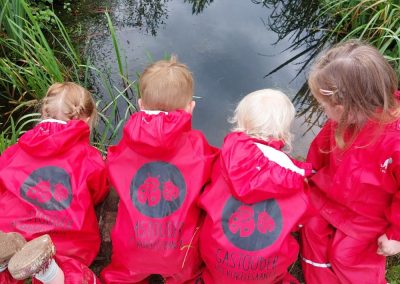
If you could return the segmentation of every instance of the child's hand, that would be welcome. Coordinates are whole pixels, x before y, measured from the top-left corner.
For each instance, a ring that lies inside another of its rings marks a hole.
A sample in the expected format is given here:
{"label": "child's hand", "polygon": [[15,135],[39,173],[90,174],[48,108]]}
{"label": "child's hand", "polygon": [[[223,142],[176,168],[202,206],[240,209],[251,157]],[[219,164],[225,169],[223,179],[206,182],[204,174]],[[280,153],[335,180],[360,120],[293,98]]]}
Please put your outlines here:
{"label": "child's hand", "polygon": [[379,237],[377,241],[378,247],[377,254],[385,256],[389,256],[394,255],[398,253],[400,253],[400,241],[393,240],[389,240],[386,235],[387,234],[383,234],[383,235]]}

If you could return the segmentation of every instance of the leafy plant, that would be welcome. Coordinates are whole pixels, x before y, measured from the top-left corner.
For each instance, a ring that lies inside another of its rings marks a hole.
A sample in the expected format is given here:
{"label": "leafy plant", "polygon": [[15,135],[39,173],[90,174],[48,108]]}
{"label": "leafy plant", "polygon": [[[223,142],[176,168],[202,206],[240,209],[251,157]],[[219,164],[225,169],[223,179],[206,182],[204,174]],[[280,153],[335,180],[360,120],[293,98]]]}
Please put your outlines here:
{"label": "leafy plant", "polygon": [[[278,42],[284,38],[290,38],[292,43],[284,51],[294,52],[293,56],[269,72],[266,76],[273,74],[288,64],[295,62],[300,66],[296,77],[306,71],[313,60],[320,52],[335,43],[347,40],[351,38],[356,38],[369,43],[377,48],[393,66],[400,79],[400,9],[399,2],[395,0],[299,0],[295,1],[283,0],[252,0],[253,3],[269,7],[273,10],[271,15],[265,23],[267,27],[278,34]],[[294,97],[294,102],[300,110],[297,115],[304,117],[306,122],[310,125],[309,130],[315,124],[322,122],[322,113],[310,92],[306,82]]]}
{"label": "leafy plant", "polygon": [[0,133],[0,153],[1,153],[7,148],[12,145],[16,143],[19,137],[25,132],[26,126],[31,125],[39,121],[40,114],[36,113],[32,113],[34,114],[29,114],[25,115],[22,117],[15,123],[13,118],[10,118],[10,124],[1,132]]}
{"label": "leafy plant", "polygon": [[[23,0],[9,2],[3,0],[0,22],[5,25],[6,37],[0,37],[0,89],[4,90],[1,95],[12,105],[16,102],[18,105],[37,100],[43,97],[49,85],[55,82],[62,82],[65,80],[71,80],[76,82],[80,82],[83,67],[79,57],[72,45],[68,35],[59,19],[53,14],[53,18],[58,30],[56,37],[50,30],[45,37],[40,25],[33,15],[30,6]],[[58,47],[58,52],[53,49],[46,37],[52,39],[52,44]],[[19,15],[13,15],[12,12],[15,5],[20,11]]]}
{"label": "leafy plant", "polygon": [[[53,14],[56,30],[46,30],[46,35],[34,16],[28,3],[23,0],[10,1],[6,0],[1,0],[3,5],[0,19],[0,23],[8,23],[4,29],[7,36],[0,38],[0,87],[2,99],[6,101],[8,111],[3,109],[3,113],[5,122],[2,126],[3,136],[4,146],[15,142],[20,132],[13,132],[15,119],[11,117],[17,113],[23,113],[37,105],[38,101],[43,97],[49,86],[55,82],[73,81],[89,89],[94,77],[100,78],[100,87],[106,90],[105,96],[97,102],[100,115],[99,130],[94,130],[92,137],[94,144],[103,151],[116,137],[120,132],[123,124],[126,120],[136,109],[136,94],[137,86],[136,81],[130,81],[128,77],[127,68],[118,46],[118,41],[110,17],[106,15],[117,58],[123,89],[119,88],[104,71],[92,66],[89,58],[84,65],[79,55],[76,51],[62,22]],[[17,8],[20,12],[19,16],[12,14]],[[10,140],[9,133],[15,133]]]}

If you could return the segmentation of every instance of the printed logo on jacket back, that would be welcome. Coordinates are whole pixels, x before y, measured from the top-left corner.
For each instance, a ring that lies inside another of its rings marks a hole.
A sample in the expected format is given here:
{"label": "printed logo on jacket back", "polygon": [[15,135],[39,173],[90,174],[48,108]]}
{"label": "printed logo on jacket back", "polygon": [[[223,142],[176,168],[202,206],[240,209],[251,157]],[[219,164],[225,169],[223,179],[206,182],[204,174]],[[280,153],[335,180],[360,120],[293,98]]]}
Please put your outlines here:
{"label": "printed logo on jacket back", "polygon": [[147,216],[155,218],[162,218],[171,214],[180,208],[186,195],[186,184],[182,174],[176,166],[165,162],[158,161],[144,164],[137,172],[133,178],[131,184],[130,189],[131,198],[136,208],[142,213]]}
{"label": "printed logo on jacket back", "polygon": [[20,193],[23,199],[45,210],[60,211],[69,207],[72,201],[72,192],[70,176],[64,169],[54,166],[48,166],[46,167],[38,168],[31,173],[20,188]]}
{"label": "printed logo on jacket back", "polygon": [[226,203],[223,210],[222,223],[223,230],[227,238],[237,247],[249,251],[254,251],[262,249],[273,244],[280,235],[282,228],[282,214],[277,202],[273,199],[268,200],[250,205],[241,202],[232,197],[231,196]]}

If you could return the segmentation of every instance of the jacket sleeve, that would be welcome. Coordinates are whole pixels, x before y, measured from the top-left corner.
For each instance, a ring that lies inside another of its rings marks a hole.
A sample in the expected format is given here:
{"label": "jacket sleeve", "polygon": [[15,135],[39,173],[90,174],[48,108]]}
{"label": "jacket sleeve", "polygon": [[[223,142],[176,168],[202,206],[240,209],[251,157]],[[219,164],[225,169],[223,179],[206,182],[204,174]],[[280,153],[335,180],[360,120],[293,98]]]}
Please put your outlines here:
{"label": "jacket sleeve", "polygon": [[397,152],[395,156],[393,156],[394,163],[392,172],[395,179],[397,183],[397,190],[394,194],[392,199],[391,204],[386,212],[387,218],[390,224],[386,232],[388,239],[400,241],[400,152]]}
{"label": "jacket sleeve", "polygon": [[204,185],[210,182],[212,171],[216,160],[221,150],[213,146],[209,145],[206,139],[203,134],[199,131],[195,130],[196,131],[192,131],[190,138],[195,153],[202,159],[204,171],[203,169],[203,185]]}
{"label": "jacket sleeve", "polygon": [[87,179],[87,185],[89,189],[92,199],[94,205],[96,205],[103,201],[109,192],[109,184],[108,177],[106,169],[105,164],[99,152],[94,155],[93,153],[90,159],[90,167],[92,167],[92,170]]}
{"label": "jacket sleeve", "polygon": [[205,164],[205,169],[204,184],[206,184],[210,182],[212,173],[214,167],[215,161],[216,161],[219,154],[219,149],[215,147],[208,145],[207,145],[204,158]]}
{"label": "jacket sleeve", "polygon": [[[304,175],[283,167],[268,159],[258,148],[254,143],[248,143],[245,145],[239,145],[239,143],[230,148],[228,152],[223,152],[221,162],[225,164],[224,168],[229,172],[229,179],[226,179],[231,185],[233,195],[238,199],[249,204],[262,201],[267,199],[285,196],[304,189],[305,181]],[[247,158],[251,155],[252,159]]]}
{"label": "jacket sleeve", "polygon": [[312,204],[309,192],[309,187],[307,183],[306,182],[305,191],[305,201],[307,204],[307,208],[304,214],[302,215],[297,224],[297,226],[294,226],[292,232],[296,231],[300,229],[306,225],[312,217],[319,215],[319,212]]}
{"label": "jacket sleeve", "polygon": [[19,148],[19,146],[18,144],[14,144],[6,149],[0,156],[0,170],[7,166],[9,162],[13,157],[16,153]]}
{"label": "jacket sleeve", "polygon": [[[1,175],[1,170],[7,166],[16,153],[19,148],[18,144],[14,144],[6,149],[1,155],[0,158],[0,173]],[[1,181],[0,183],[0,194],[2,194],[5,190],[4,184]]]}
{"label": "jacket sleeve", "polygon": [[333,131],[333,121],[328,121],[320,131],[316,137],[315,137],[310,146],[307,157],[307,162],[311,163],[314,170],[317,171],[329,162],[329,153],[331,150],[330,140],[333,135],[332,131]]}

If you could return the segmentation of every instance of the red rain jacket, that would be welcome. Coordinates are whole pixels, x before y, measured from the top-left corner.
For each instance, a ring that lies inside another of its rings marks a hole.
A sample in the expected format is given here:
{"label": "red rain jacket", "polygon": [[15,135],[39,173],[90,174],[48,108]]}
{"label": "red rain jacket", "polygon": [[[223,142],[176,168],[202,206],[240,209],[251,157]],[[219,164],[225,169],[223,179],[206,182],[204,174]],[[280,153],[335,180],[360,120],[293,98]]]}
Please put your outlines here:
{"label": "red rain jacket", "polygon": [[304,180],[304,176],[311,174],[311,165],[293,160],[280,151],[284,143],[277,141],[268,142],[254,139],[241,132],[234,132],[227,136],[221,151],[221,155],[214,168],[211,185],[207,187],[200,199],[200,203],[207,213],[200,235],[200,245],[201,255],[206,265],[203,275],[204,283],[259,283],[298,282],[287,273],[287,268],[297,259],[299,247],[291,232],[297,229],[305,216],[309,204],[305,189],[307,185]]}
{"label": "red rain jacket", "polygon": [[332,225],[353,238],[365,240],[369,239],[375,240],[381,235],[386,233],[389,239],[400,240],[400,119],[392,123],[385,124],[369,121],[363,128],[352,145],[347,149],[341,150],[336,147],[334,136],[336,125],[333,121],[328,121],[311,144],[307,160],[312,163],[313,167],[317,172],[311,179],[311,195],[313,204],[323,217]]}
{"label": "red rain jacket", "polygon": [[[67,283],[81,283],[94,277],[86,266],[90,265],[97,254],[100,244],[100,237],[97,219],[95,215],[94,205],[99,203],[108,193],[108,189],[105,166],[99,151],[89,144],[89,128],[85,122],[78,120],[72,120],[67,123],[55,122],[42,122],[24,134],[17,143],[6,150],[0,158],[0,230],[7,232],[20,232],[28,241],[44,234],[49,234],[56,247],[56,261],[64,271]],[[7,273],[0,273],[0,283],[12,283]]]}
{"label": "red rain jacket", "polygon": [[200,209],[195,205],[202,188],[209,180],[212,163],[216,155],[216,149],[209,146],[201,132],[191,129],[191,115],[183,111],[176,111],[167,113],[141,111],[132,115],[124,128],[123,137],[118,145],[109,148],[108,159],[108,168],[111,182],[120,196],[120,200],[116,222],[111,235],[113,250],[111,264],[103,270],[102,276],[106,283],[132,283],[139,282],[151,274],[161,274],[168,283],[182,283],[192,278],[199,272],[201,263],[197,246]]}

